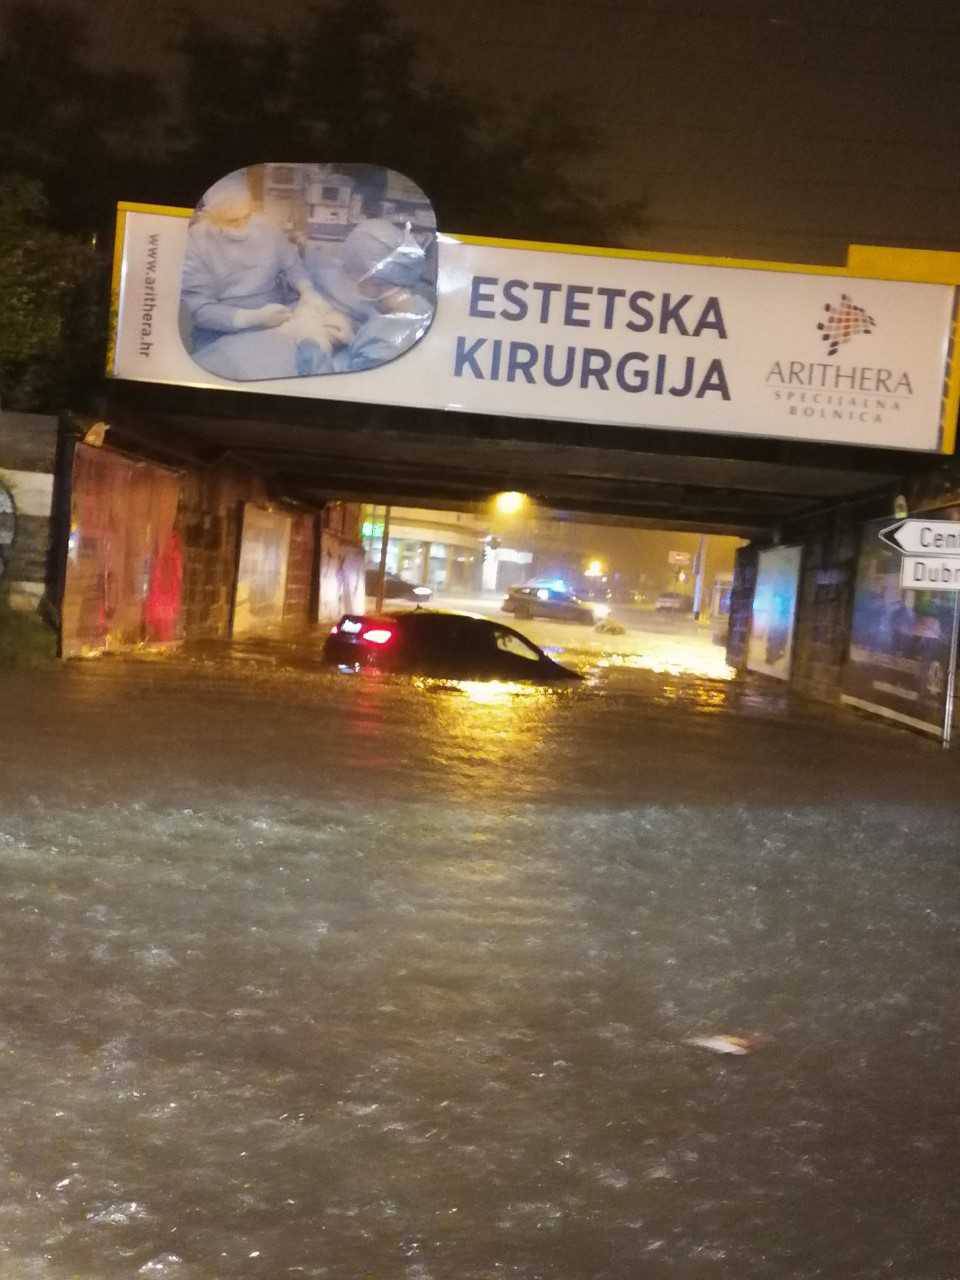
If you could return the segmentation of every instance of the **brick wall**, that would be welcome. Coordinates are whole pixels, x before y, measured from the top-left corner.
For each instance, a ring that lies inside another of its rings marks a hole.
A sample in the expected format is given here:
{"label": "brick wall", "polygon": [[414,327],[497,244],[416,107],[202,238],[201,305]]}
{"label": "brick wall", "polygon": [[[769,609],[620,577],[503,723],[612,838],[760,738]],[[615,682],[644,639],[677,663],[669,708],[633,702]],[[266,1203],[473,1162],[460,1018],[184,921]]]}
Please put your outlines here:
{"label": "brick wall", "polygon": [[292,520],[283,615],[283,628],[286,633],[303,631],[313,625],[315,584],[317,566],[316,543],[316,533],[317,519],[313,514],[299,513]]}
{"label": "brick wall", "polygon": [[841,673],[848,651],[851,616],[862,522],[847,512],[837,513],[819,530],[805,539],[795,629],[791,684],[802,693],[821,700],[832,701],[839,699]]}
{"label": "brick wall", "polygon": [[[826,701],[839,701],[841,672],[846,659],[863,513],[845,511],[826,516],[818,526],[810,526],[804,535],[798,533],[784,542],[803,546],[792,655],[790,685],[807,696]],[[726,660],[739,671],[745,671],[753,600],[760,550],[752,545],[737,551]]]}
{"label": "brick wall", "polygon": [[242,505],[245,500],[262,496],[262,486],[249,473],[221,467],[207,471],[187,471],[182,480],[178,526],[184,549],[183,612],[183,633],[188,638],[223,638],[229,634],[242,522]]}

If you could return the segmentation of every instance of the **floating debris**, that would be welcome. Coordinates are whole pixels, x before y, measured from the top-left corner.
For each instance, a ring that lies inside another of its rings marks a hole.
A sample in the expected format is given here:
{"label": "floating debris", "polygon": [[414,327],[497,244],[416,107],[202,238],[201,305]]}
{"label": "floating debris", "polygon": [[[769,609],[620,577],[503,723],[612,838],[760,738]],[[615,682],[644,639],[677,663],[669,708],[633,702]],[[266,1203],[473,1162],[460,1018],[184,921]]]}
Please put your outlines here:
{"label": "floating debris", "polygon": [[685,1043],[723,1054],[742,1055],[747,1055],[763,1043],[761,1036],[714,1035],[688,1038]]}

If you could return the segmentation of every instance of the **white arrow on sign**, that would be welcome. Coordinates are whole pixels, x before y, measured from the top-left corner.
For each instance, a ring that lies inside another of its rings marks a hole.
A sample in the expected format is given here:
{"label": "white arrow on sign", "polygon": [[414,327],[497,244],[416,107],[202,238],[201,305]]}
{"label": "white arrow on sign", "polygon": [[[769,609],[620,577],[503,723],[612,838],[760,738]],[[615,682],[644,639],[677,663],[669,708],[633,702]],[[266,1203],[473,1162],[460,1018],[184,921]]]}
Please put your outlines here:
{"label": "white arrow on sign", "polygon": [[945,520],[926,520],[913,518],[899,521],[880,531],[879,538],[902,554],[941,557],[960,557],[960,522]]}
{"label": "white arrow on sign", "polygon": [[905,556],[901,559],[900,572],[900,587],[918,590],[960,591],[960,561],[954,556],[935,556],[931,557]]}

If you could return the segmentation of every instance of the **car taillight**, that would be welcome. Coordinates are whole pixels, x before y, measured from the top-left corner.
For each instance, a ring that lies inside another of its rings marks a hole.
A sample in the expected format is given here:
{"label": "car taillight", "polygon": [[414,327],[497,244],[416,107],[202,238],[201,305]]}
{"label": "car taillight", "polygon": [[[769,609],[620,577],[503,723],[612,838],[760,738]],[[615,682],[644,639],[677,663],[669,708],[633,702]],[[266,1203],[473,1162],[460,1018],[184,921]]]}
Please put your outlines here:
{"label": "car taillight", "polygon": [[385,645],[393,638],[394,630],[387,628],[373,628],[363,632],[361,638],[365,641],[378,645]]}

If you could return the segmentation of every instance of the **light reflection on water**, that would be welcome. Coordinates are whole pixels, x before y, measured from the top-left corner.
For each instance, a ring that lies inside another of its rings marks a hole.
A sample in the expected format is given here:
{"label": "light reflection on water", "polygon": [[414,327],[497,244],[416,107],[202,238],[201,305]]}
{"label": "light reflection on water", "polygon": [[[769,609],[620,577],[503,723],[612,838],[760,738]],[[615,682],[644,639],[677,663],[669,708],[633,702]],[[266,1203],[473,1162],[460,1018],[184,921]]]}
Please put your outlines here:
{"label": "light reflection on water", "polygon": [[414,687],[425,690],[458,692],[464,694],[470,702],[485,705],[503,705],[518,697],[538,699],[551,692],[542,686],[496,680],[439,680],[422,677],[414,679]]}
{"label": "light reflection on water", "polygon": [[601,667],[622,666],[672,676],[691,676],[731,682],[736,676],[736,671],[726,663],[723,651],[713,653],[698,646],[685,645],[678,641],[671,645],[668,650],[657,653],[624,654],[618,653],[607,654],[596,664]]}

